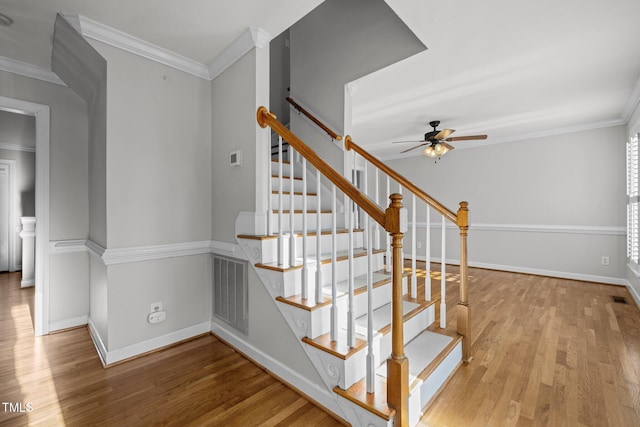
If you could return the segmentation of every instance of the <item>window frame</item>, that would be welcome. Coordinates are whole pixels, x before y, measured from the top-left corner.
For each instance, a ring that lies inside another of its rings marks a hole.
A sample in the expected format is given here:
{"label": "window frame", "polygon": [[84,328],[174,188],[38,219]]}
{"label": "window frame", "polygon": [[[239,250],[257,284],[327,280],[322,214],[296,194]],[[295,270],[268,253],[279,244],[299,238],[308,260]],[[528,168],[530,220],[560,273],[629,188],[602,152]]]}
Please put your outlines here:
{"label": "window frame", "polygon": [[640,146],[640,134],[636,133],[630,136],[626,144],[626,208],[627,212],[626,225],[626,245],[627,265],[636,275],[640,275]]}

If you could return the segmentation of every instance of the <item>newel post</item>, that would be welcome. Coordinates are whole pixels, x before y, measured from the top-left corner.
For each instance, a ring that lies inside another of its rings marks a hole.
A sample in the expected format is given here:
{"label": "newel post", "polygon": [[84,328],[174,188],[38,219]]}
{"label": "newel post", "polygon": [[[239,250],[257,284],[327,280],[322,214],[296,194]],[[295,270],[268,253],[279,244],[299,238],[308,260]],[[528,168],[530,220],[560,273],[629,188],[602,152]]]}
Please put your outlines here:
{"label": "newel post", "polygon": [[393,193],[390,197],[391,202],[385,213],[385,228],[391,235],[392,258],[392,350],[391,355],[387,362],[387,395],[388,405],[396,410],[395,425],[400,426],[408,426],[409,366],[409,362],[404,353],[403,326],[403,311],[402,306],[403,300],[402,289],[403,259],[402,255],[403,235],[407,228],[407,215],[402,203],[402,195]]}
{"label": "newel post", "polygon": [[470,309],[468,299],[468,268],[467,245],[467,239],[469,223],[468,220],[468,202],[460,202],[460,207],[457,213],[457,224],[460,230],[460,299],[457,309],[457,332],[463,336],[462,351],[463,361],[468,364],[472,359],[471,342]]}

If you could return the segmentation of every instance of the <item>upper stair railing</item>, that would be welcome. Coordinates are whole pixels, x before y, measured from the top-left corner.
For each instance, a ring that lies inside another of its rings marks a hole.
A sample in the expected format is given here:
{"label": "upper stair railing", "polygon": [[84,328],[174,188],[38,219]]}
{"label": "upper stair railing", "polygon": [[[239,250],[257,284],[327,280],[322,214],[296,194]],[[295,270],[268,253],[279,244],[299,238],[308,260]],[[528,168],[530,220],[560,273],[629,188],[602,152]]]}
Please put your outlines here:
{"label": "upper stair railing", "polygon": [[288,103],[292,106],[298,111],[305,116],[330,136],[334,140],[342,141],[342,136],[337,134],[307,110],[300,105],[294,100],[290,97],[287,97],[286,99]]}

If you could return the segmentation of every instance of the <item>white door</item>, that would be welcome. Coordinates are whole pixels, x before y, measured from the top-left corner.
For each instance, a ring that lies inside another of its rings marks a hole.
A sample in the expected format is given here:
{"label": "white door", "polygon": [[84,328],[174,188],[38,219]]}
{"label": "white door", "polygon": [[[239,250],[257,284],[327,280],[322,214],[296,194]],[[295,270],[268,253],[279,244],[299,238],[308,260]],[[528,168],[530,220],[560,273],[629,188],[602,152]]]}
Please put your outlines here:
{"label": "white door", "polygon": [[0,164],[0,271],[9,271],[9,166],[5,164]]}

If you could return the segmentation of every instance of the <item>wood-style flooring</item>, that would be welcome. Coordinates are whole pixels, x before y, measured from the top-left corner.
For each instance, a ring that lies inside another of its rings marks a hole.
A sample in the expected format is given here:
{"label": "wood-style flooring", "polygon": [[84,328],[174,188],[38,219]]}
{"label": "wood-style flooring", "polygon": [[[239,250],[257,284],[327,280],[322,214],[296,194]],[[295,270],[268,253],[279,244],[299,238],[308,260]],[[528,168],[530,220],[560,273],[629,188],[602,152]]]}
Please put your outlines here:
{"label": "wood-style flooring", "polygon": [[[460,368],[437,398],[427,409],[419,425],[432,427],[483,426],[554,426],[640,427],[640,312],[625,287],[471,268],[469,275],[474,361]],[[458,301],[457,282],[458,268],[448,266],[447,278],[453,284],[447,288],[448,330],[455,331],[455,305]],[[439,295],[440,271],[432,273],[432,290]],[[614,303],[610,296],[624,296],[629,304]],[[419,270],[424,279],[424,263],[418,263]],[[439,270],[439,264],[432,267]]]}
{"label": "wood-style flooring", "polygon": [[342,425],[320,408],[211,335],[204,336],[171,348],[104,369],[101,364],[86,328],[80,328],[42,337],[34,337],[30,311],[34,288],[19,289],[20,274],[1,273],[0,278],[0,426],[147,426],[158,425],[191,426],[330,426]]}
{"label": "wood-style flooring", "polygon": [[[475,358],[471,364],[462,366],[426,411],[419,425],[432,427],[485,426],[640,426],[640,313],[626,289],[622,287],[470,268],[470,297]],[[19,274],[0,274],[0,401],[32,405],[32,412],[6,412],[0,403],[0,425],[84,426],[211,425],[237,426],[268,425],[330,426],[339,424],[335,419],[212,336],[204,336],[174,347],[105,369],[101,365],[86,329],[82,328],[42,337],[34,337],[30,313],[33,289],[19,289]],[[457,269],[453,267],[448,270],[448,330],[455,330],[455,305],[457,301]],[[432,271],[432,288],[435,295],[439,294],[439,271]],[[419,263],[420,291],[424,285],[424,263]],[[626,297],[628,305],[612,302],[611,295]]]}

